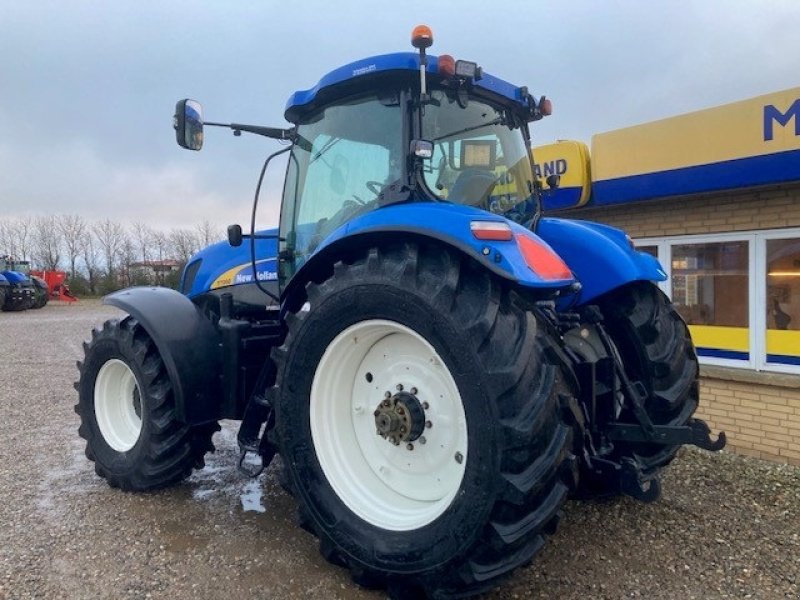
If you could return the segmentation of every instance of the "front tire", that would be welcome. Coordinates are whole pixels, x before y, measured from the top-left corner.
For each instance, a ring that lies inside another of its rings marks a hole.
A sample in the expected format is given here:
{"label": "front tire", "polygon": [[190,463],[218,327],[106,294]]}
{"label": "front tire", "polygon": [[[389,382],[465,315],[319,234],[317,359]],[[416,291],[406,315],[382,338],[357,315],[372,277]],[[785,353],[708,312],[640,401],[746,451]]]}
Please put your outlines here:
{"label": "front tire", "polygon": [[106,321],[102,328],[92,330],[92,341],[84,344],[85,358],[78,365],[80,377],[75,386],[79,393],[79,401],[75,409],[81,419],[79,435],[86,440],[86,457],[95,462],[95,472],[113,487],[134,491],[142,491],[162,488],[185,479],[194,468],[202,468],[204,453],[215,450],[211,438],[220,425],[212,423],[191,427],[177,419],[173,390],[163,362],[154,343],[145,330],[131,316],[121,320]]}
{"label": "front tire", "polygon": [[301,523],[319,537],[321,552],[329,561],[348,567],[358,583],[387,588],[393,597],[462,597],[492,588],[518,566],[528,563],[557,525],[560,508],[575,480],[575,460],[571,452],[573,431],[564,421],[571,397],[549,337],[533,312],[524,311],[516,294],[471,261],[437,247],[409,245],[373,249],[350,264],[341,263],[321,281],[307,284],[307,298],[296,300],[285,343],[273,353],[278,368],[275,391],[276,432],[291,491],[299,502]]}

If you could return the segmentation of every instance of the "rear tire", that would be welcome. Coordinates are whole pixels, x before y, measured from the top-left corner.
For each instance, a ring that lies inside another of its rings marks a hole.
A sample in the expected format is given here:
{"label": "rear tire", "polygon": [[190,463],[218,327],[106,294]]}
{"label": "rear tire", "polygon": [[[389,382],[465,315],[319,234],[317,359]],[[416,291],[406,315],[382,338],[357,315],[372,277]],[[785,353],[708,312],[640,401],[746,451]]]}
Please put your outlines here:
{"label": "rear tire", "polygon": [[[641,381],[647,392],[645,410],[654,424],[681,426],[687,423],[697,408],[699,400],[698,361],[688,328],[666,295],[653,282],[634,282],[614,291],[597,302],[604,316],[604,325],[618,350],[627,375],[632,381]],[[631,458],[637,461],[644,479],[654,479],[673,460],[680,446],[667,446],[656,444],[616,442],[609,457],[616,462]],[[581,489],[588,495],[613,495],[620,491],[607,482],[589,476],[581,479]],[[635,416],[629,412],[622,412],[621,421],[636,423]]]}
{"label": "rear tire", "polygon": [[[276,432],[290,489],[298,502],[301,523],[319,538],[324,558],[349,569],[356,582],[372,587],[387,587],[392,597],[465,597],[494,587],[518,567],[529,563],[559,522],[561,506],[575,482],[576,461],[571,451],[574,430],[564,421],[573,401],[549,336],[534,314],[523,309],[515,292],[471,261],[438,247],[401,245],[375,249],[350,264],[338,263],[332,273],[306,286],[307,297],[296,301],[288,322],[286,342],[272,353],[278,367],[275,390]],[[396,444],[380,433],[387,395],[412,407],[407,425],[421,428],[422,437]]]}
{"label": "rear tire", "polygon": [[86,457],[95,462],[95,472],[113,487],[134,491],[142,491],[166,487],[185,479],[194,468],[202,468],[204,453],[215,450],[211,438],[220,426],[215,422],[193,427],[178,420],[172,385],[157,349],[146,331],[131,316],[121,320],[106,321],[101,329],[92,330],[92,341],[84,344],[85,359],[78,364],[80,379],[75,385],[80,395],[75,409],[81,419],[79,435],[86,440]]}

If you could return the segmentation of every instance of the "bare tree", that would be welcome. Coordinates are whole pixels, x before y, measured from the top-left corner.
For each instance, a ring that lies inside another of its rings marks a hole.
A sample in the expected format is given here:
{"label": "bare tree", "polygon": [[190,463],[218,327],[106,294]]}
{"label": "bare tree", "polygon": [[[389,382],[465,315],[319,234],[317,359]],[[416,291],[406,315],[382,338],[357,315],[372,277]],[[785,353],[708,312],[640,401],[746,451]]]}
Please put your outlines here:
{"label": "bare tree", "polygon": [[169,238],[174,256],[177,260],[183,263],[187,263],[189,259],[198,249],[198,242],[196,234],[192,230],[177,228],[170,231]]}
{"label": "bare tree", "polygon": [[198,243],[201,247],[205,247],[224,238],[220,233],[218,227],[214,225],[208,220],[204,220],[201,224],[196,225],[195,229]]}
{"label": "bare tree", "polygon": [[12,227],[11,234],[13,238],[15,251],[12,253],[18,260],[30,259],[31,241],[34,225],[32,216],[26,216],[17,219],[13,222]]}
{"label": "bare tree", "polygon": [[148,262],[153,255],[154,237],[154,231],[148,226],[141,222],[134,222],[131,226],[130,230],[137,250],[139,260],[144,263]]}
{"label": "bare tree", "polygon": [[0,256],[7,254],[13,256],[16,252],[16,241],[13,234],[13,230],[14,220],[9,218],[0,219]]}
{"label": "bare tree", "polygon": [[39,267],[45,270],[58,270],[61,257],[61,236],[58,221],[54,215],[37,216],[33,222],[32,241],[32,253],[31,258]]}
{"label": "bare tree", "polygon": [[137,253],[136,246],[130,236],[125,235],[121,245],[119,253],[120,279],[123,286],[128,287],[133,284],[131,271],[130,267],[132,263],[136,262]]}
{"label": "bare tree", "polygon": [[160,231],[153,231],[153,245],[155,252],[155,256],[157,260],[162,261],[168,256],[170,245],[169,239],[166,234]]}
{"label": "bare tree", "polygon": [[85,237],[90,235],[86,224],[80,216],[76,215],[62,215],[59,219],[59,227],[66,252],[70,271],[70,277],[75,279],[77,260],[81,255]]}
{"label": "bare tree", "polygon": [[100,254],[95,240],[95,236],[90,234],[84,237],[81,244],[81,253],[86,271],[90,294],[97,294],[97,288],[98,276],[100,272],[99,263],[99,258]]}
{"label": "bare tree", "polygon": [[105,262],[106,271],[110,286],[115,284],[116,269],[120,251],[124,242],[125,232],[120,224],[109,219],[105,220],[95,224],[92,229],[96,240]]}

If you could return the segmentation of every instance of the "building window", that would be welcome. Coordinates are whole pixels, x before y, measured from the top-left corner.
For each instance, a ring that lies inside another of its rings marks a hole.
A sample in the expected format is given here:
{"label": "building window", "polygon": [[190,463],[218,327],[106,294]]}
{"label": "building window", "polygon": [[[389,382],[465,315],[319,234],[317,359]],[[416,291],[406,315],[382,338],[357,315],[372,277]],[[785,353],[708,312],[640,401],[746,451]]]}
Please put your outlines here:
{"label": "building window", "polygon": [[800,238],[766,239],[766,359],[768,363],[795,365],[800,366]]}
{"label": "building window", "polygon": [[725,242],[671,245],[671,295],[676,308],[689,325],[699,355],[738,360],[749,360],[750,354],[749,340],[748,263],[748,241]]}
{"label": "building window", "polygon": [[660,284],[689,326],[702,363],[800,374],[800,229],[785,229],[636,240],[637,248],[657,257],[669,275],[669,280]]}

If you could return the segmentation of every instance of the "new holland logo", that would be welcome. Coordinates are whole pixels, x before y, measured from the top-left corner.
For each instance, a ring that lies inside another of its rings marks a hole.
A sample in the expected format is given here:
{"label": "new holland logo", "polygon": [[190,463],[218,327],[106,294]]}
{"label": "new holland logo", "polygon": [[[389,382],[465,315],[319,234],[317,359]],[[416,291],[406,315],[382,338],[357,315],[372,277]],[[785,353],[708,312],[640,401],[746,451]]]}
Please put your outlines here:
{"label": "new holland logo", "polygon": [[536,163],[534,165],[535,176],[538,178],[546,177],[553,174],[562,175],[566,173],[568,166],[566,159],[557,159],[555,160],[547,161],[542,164]]}
{"label": "new holland logo", "polygon": [[800,136],[800,98],[797,98],[785,112],[781,112],[778,108],[773,105],[765,105],[763,111],[763,137],[764,141],[768,141],[773,140],[774,134],[773,127],[775,122],[782,127],[786,127],[791,119],[794,118],[794,132],[796,136]]}

